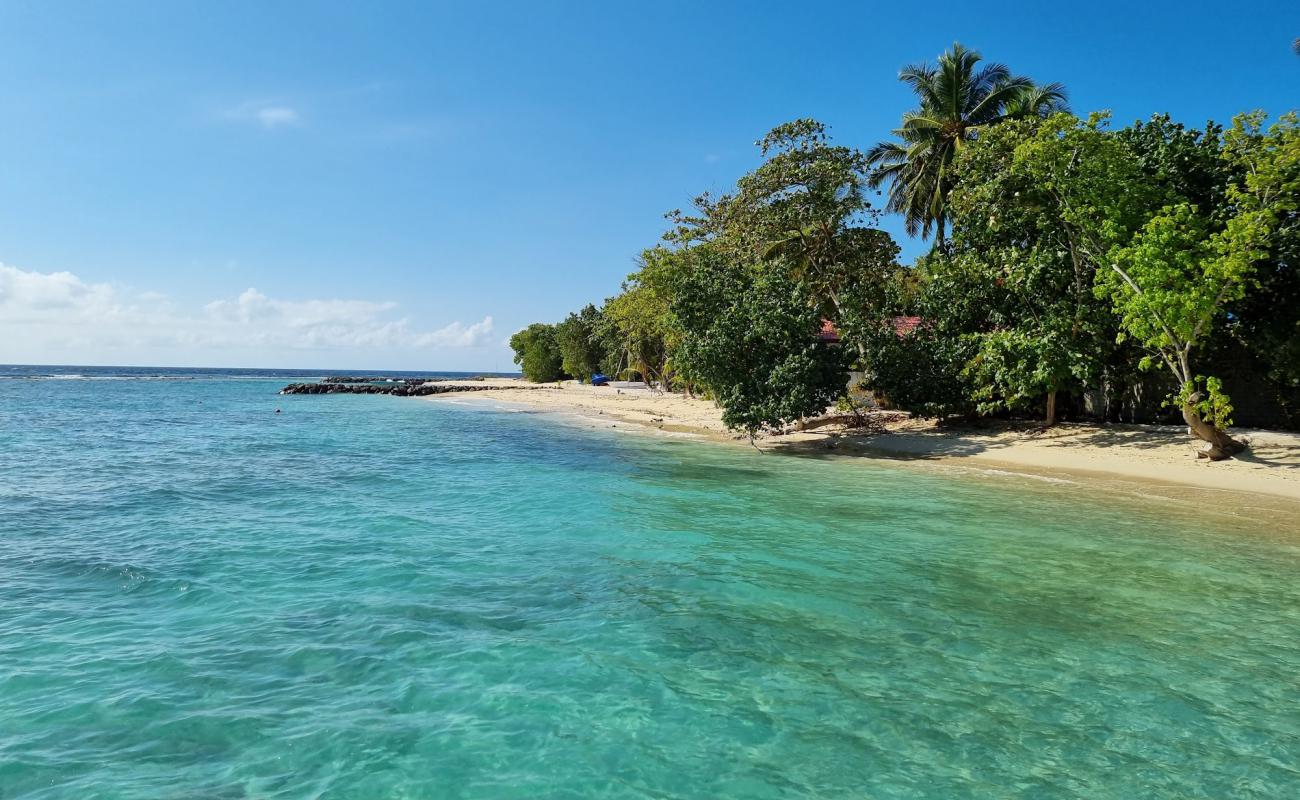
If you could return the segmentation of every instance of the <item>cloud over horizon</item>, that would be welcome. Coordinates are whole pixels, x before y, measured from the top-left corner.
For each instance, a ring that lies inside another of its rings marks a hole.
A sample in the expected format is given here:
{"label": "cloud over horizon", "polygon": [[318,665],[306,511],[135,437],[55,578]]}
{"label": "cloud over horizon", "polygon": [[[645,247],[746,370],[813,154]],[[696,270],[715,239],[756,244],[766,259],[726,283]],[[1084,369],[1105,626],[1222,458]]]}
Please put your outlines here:
{"label": "cloud over horizon", "polygon": [[348,299],[281,299],[250,288],[232,298],[217,299],[196,308],[182,308],[159,292],[134,292],[105,283],[88,283],[69,271],[42,273],[0,264],[0,362],[47,363],[55,356],[87,362],[144,350],[166,357],[194,358],[208,352],[219,360],[228,356],[280,359],[292,351],[314,351],[324,356],[387,358],[399,353],[424,357],[441,350],[485,347],[493,343],[493,319],[490,315],[468,325],[457,320],[439,328],[423,329],[397,313],[398,303]]}

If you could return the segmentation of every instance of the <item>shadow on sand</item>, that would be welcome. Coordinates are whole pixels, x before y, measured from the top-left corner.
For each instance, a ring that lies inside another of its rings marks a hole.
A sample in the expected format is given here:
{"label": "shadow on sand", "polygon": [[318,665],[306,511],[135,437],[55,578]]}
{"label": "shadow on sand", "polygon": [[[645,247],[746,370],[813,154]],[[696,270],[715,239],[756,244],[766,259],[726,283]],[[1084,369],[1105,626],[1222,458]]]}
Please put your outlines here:
{"label": "shadow on sand", "polygon": [[[938,460],[990,454],[1032,442],[1037,447],[1064,450],[1115,449],[1150,452],[1186,446],[1190,458],[1194,442],[1182,427],[1119,425],[1103,426],[1064,424],[1051,428],[1028,422],[992,422],[983,424],[937,425],[932,427],[899,431],[877,430],[828,430],[815,437],[791,436],[766,439],[763,450],[808,458],[824,458],[848,455],[903,460]],[[1241,437],[1250,447],[1234,460],[1275,468],[1300,469],[1300,445],[1244,432]]]}

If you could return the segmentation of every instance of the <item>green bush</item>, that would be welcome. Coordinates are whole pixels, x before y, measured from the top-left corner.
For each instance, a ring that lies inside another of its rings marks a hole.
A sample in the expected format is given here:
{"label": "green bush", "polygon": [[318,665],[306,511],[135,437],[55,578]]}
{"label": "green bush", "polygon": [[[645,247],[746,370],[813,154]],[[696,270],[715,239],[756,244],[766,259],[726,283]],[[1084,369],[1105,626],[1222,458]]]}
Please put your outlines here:
{"label": "green bush", "polygon": [[545,382],[556,381],[564,378],[563,361],[556,333],[556,326],[543,323],[534,323],[511,337],[509,344],[515,354],[514,362],[520,366],[525,378],[533,382]]}

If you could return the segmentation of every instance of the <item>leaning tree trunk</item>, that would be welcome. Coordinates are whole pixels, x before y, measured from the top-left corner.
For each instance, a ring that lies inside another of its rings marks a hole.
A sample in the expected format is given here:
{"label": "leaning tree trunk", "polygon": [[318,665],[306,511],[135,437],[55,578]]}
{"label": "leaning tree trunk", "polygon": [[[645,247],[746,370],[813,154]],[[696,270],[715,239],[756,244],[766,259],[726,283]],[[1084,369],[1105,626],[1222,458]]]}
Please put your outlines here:
{"label": "leaning tree trunk", "polygon": [[1198,451],[1198,457],[1214,461],[1227,459],[1245,449],[1245,445],[1229,436],[1226,432],[1204,421],[1191,404],[1183,404],[1182,415],[1189,428],[1189,434],[1203,442]]}

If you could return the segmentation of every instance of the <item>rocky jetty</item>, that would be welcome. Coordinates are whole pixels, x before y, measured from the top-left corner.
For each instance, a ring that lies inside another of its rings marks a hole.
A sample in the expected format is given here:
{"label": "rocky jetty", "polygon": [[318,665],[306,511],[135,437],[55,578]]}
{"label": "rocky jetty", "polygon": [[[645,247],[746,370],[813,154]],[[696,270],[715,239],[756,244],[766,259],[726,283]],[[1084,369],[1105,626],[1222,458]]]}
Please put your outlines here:
{"label": "rocky jetty", "polygon": [[484,376],[472,376],[460,378],[442,377],[395,377],[378,375],[380,376],[330,376],[322,379],[322,383],[343,384],[390,383],[398,383],[417,384],[456,381],[484,381]]}
{"label": "rocky jetty", "polygon": [[286,386],[278,393],[282,395],[311,394],[384,394],[398,396],[422,396],[451,393],[514,389],[537,388],[519,385],[497,385],[493,384],[471,385],[456,383],[408,381],[403,380],[399,382],[371,383],[332,382],[324,381],[317,383],[297,383]]}

